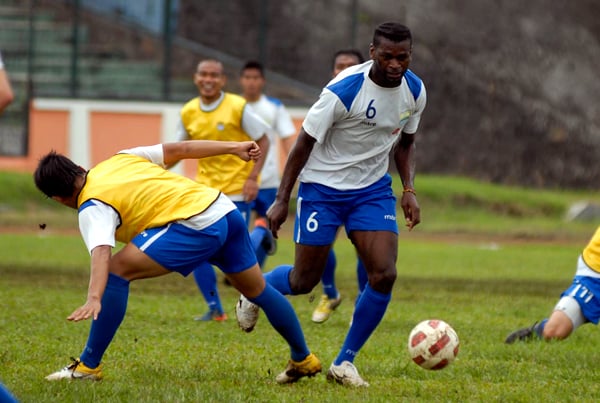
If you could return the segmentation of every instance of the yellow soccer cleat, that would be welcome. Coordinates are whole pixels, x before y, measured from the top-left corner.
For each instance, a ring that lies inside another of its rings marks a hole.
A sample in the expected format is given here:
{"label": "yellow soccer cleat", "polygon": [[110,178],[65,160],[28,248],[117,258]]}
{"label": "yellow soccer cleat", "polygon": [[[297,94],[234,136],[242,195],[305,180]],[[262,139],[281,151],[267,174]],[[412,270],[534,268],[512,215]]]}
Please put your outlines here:
{"label": "yellow soccer cleat", "polygon": [[326,321],[330,317],[333,312],[340,304],[342,300],[338,293],[338,298],[329,299],[326,295],[322,295],[321,299],[317,307],[314,311],[312,315],[312,321],[316,323],[322,323]]}
{"label": "yellow soccer cleat", "polygon": [[301,362],[290,360],[285,370],[276,377],[276,382],[281,384],[297,382],[301,378],[306,376],[308,377],[312,377],[321,372],[322,368],[320,360],[312,353],[311,353]]}

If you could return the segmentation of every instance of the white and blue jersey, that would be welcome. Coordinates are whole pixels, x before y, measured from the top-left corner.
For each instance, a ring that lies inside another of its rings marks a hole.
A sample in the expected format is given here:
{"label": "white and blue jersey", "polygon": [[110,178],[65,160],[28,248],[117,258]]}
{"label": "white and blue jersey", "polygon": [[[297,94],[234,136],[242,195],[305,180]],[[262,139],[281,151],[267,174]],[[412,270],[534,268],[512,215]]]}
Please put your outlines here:
{"label": "white and blue jersey", "polygon": [[300,176],[294,236],[297,243],[308,245],[329,245],[334,241],[338,228],[343,224],[348,233],[352,231],[387,231],[398,234],[396,216],[396,199],[391,187],[391,176],[387,174],[390,150],[398,140],[402,132],[415,133],[426,102],[425,86],[414,73],[407,71],[399,87],[383,88],[375,84],[368,76],[373,62],[363,64],[348,68],[333,79],[322,92],[318,101],[311,107],[303,124],[304,130],[317,141]]}
{"label": "white and blue jersey", "polygon": [[304,130],[317,141],[306,164],[299,177],[301,182],[322,184],[340,190],[365,188],[381,179],[388,172],[389,152],[403,131],[411,134],[416,132],[421,116],[426,104],[426,94],[425,87],[420,78],[408,69],[400,86],[392,88],[380,87],[368,77],[373,61],[347,68],[335,77],[323,90],[318,100],[310,109],[303,123]]}
{"label": "white and blue jersey", "polygon": [[261,177],[260,188],[265,189],[278,188],[280,182],[279,161],[279,156],[277,144],[277,137],[284,139],[295,135],[296,129],[290,116],[282,102],[278,99],[261,94],[260,98],[255,102],[248,102],[254,112],[266,122],[269,126],[267,133],[270,142],[270,146],[261,172]]}

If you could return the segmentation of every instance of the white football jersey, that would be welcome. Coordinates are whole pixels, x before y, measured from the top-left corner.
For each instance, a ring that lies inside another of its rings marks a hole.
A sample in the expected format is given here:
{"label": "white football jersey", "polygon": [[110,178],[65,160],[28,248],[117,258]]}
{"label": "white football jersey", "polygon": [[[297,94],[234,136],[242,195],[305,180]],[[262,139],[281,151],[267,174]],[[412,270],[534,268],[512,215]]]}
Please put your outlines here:
{"label": "white football jersey", "polygon": [[262,94],[260,98],[255,102],[248,102],[254,112],[262,118],[270,127],[267,132],[270,142],[270,147],[261,172],[261,177],[260,188],[277,188],[280,182],[279,163],[279,149],[276,137],[284,138],[288,138],[295,134],[296,129],[289,114],[280,100]]}
{"label": "white football jersey", "polygon": [[299,177],[300,181],[310,183],[317,183],[341,190],[360,189],[373,184],[385,175],[388,169],[390,151],[403,132],[416,133],[422,112],[426,104],[426,91],[421,79],[409,70],[405,74],[400,86],[393,88],[386,88],[378,86],[368,77],[373,61],[368,62],[347,68],[335,77],[322,91],[318,100],[310,109],[303,123],[303,129],[317,141],[308,160]]}

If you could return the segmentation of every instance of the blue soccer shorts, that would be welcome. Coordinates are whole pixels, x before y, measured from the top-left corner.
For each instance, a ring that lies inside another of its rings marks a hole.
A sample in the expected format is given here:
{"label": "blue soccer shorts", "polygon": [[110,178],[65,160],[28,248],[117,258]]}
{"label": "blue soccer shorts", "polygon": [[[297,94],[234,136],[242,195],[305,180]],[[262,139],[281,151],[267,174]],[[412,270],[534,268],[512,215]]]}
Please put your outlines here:
{"label": "blue soccer shorts", "polygon": [[274,201],[276,196],[277,190],[276,188],[269,188],[265,189],[260,189],[257,197],[252,203],[251,209],[256,211],[257,215],[260,217],[265,217],[267,211]]}
{"label": "blue soccer shorts", "polygon": [[300,183],[298,194],[294,235],[295,243],[307,245],[329,245],[333,243],[340,225],[344,225],[347,233],[354,231],[388,231],[398,234],[398,227],[396,219],[396,198],[391,187],[392,180],[391,175],[387,174],[378,181],[364,189],[342,190],[337,190],[327,186],[313,183]]}
{"label": "blue soccer shorts", "polygon": [[248,228],[249,220],[250,220],[251,210],[252,203],[250,203],[243,201],[233,201],[233,202],[238,210],[241,214],[243,218],[246,223],[246,228]]}
{"label": "blue soccer shorts", "polygon": [[194,229],[177,222],[171,223],[160,227],[148,229],[134,237],[131,242],[151,258],[167,269],[178,272],[184,276],[188,275],[202,263],[207,262],[217,266],[225,273],[239,273],[257,264],[257,259],[250,240],[246,224],[240,212],[233,210],[215,223],[208,227],[201,230]]}
{"label": "blue soccer shorts", "polygon": [[574,298],[580,306],[583,316],[591,323],[598,324],[600,317],[600,302],[597,297],[600,296],[600,279],[586,276],[575,276],[570,287],[561,294],[561,297],[568,296]]}

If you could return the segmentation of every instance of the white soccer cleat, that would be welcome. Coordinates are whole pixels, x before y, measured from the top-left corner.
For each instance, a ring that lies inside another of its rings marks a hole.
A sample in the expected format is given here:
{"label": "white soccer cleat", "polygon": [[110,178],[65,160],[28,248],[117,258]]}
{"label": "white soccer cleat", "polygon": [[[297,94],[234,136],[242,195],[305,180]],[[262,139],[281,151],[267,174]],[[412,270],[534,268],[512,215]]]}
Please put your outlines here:
{"label": "white soccer cleat", "polygon": [[251,332],[254,328],[257,322],[259,314],[259,306],[251,302],[242,294],[235,307],[238,324],[241,329],[246,332]]}
{"label": "white soccer cleat", "polygon": [[327,379],[331,381],[333,380],[340,384],[349,386],[364,387],[368,387],[369,383],[363,380],[359,374],[357,369],[351,362],[347,361],[343,361],[340,365],[337,366],[332,363],[328,371],[327,375]]}
{"label": "white soccer cleat", "polygon": [[51,374],[45,377],[45,379],[51,381],[65,379],[79,379],[92,380],[97,381],[103,379],[102,367],[101,363],[97,368],[93,369],[89,368],[78,359],[73,359],[72,357],[73,362],[67,366],[58,371]]}

